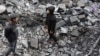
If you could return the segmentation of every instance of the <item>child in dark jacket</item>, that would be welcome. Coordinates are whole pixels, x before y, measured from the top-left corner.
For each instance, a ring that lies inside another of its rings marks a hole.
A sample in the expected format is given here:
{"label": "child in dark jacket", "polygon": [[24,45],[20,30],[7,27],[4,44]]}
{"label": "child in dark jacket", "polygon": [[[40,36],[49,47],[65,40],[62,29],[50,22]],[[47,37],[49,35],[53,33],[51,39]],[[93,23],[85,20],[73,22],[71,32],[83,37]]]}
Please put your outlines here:
{"label": "child in dark jacket", "polygon": [[50,40],[54,40],[54,42],[57,42],[57,40],[54,34],[55,32],[56,22],[56,18],[54,14],[54,12],[55,8],[52,6],[51,6],[46,9],[47,13],[47,15],[45,23],[47,30],[48,28],[49,38]]}
{"label": "child in dark jacket", "polygon": [[8,56],[12,51],[14,55],[16,55],[15,50],[17,41],[18,35],[17,25],[16,25],[18,21],[18,19],[17,15],[14,14],[9,17],[11,18],[10,21],[6,24],[5,28],[5,32],[3,33],[5,33],[5,37],[6,37],[9,43],[9,47],[10,47],[7,52],[6,54],[5,52],[5,56]]}

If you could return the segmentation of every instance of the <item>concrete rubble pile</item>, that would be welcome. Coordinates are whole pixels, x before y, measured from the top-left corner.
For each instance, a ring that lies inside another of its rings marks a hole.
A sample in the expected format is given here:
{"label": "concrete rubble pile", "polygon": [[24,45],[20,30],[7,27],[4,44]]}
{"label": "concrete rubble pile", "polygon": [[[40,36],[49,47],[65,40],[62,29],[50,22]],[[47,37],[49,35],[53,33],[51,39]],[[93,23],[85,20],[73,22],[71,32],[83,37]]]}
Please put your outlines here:
{"label": "concrete rubble pile", "polygon": [[[9,20],[9,16],[8,15],[15,13],[19,14],[20,16],[20,20],[18,24],[19,28],[18,26],[19,32],[19,36],[16,51],[20,56],[100,56],[100,46],[99,41],[100,43],[100,33],[99,35],[100,31],[100,2],[99,0],[95,0],[97,2],[94,2],[94,0],[6,0],[0,0],[0,7],[2,7],[2,9],[0,9],[0,51],[0,56],[1,56],[5,53],[7,48],[8,48],[8,42],[4,35],[4,30],[5,22]],[[55,11],[54,13],[57,19],[56,30],[56,34],[55,34],[58,40],[58,44],[52,45],[53,44],[48,44],[47,40],[49,39],[48,33],[46,33],[44,27],[44,23],[46,16],[46,10],[45,12],[47,6],[53,6],[55,7]],[[12,54],[10,55],[12,56]]]}

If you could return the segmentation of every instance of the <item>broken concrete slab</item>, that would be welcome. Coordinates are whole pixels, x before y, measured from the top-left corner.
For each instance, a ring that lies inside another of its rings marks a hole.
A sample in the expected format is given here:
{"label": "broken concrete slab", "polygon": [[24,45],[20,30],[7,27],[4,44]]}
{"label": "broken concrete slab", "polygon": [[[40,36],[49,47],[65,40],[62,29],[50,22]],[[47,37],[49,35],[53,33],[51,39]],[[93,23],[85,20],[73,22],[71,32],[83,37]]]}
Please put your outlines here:
{"label": "broken concrete slab", "polygon": [[86,17],[83,13],[82,15],[78,15],[78,18],[81,19]]}
{"label": "broken concrete slab", "polygon": [[4,5],[0,5],[0,13],[2,13],[6,11],[6,6]]}
{"label": "broken concrete slab", "polygon": [[61,8],[65,11],[66,11],[66,7],[65,4],[58,4],[58,7]]}
{"label": "broken concrete slab", "polygon": [[11,6],[12,7],[7,7],[7,12],[13,13],[13,7]]}
{"label": "broken concrete slab", "polygon": [[72,36],[78,37],[79,35],[78,29],[74,29],[71,33]]}
{"label": "broken concrete slab", "polygon": [[30,41],[30,46],[33,48],[38,48],[38,39],[36,38],[32,38]]}
{"label": "broken concrete slab", "polygon": [[80,1],[79,0],[77,4],[79,7],[82,7],[86,5],[82,2]]}
{"label": "broken concrete slab", "polygon": [[92,8],[88,6],[87,6],[83,9],[87,11],[87,12],[91,12],[92,10]]}
{"label": "broken concrete slab", "polygon": [[66,45],[66,42],[62,41],[64,40],[59,40],[58,43],[59,46],[62,47]]}
{"label": "broken concrete slab", "polygon": [[62,21],[57,22],[56,27],[56,29],[62,27],[60,26],[64,26],[66,24],[65,21],[61,20]]}
{"label": "broken concrete slab", "polygon": [[4,0],[0,0],[0,4],[3,4],[4,2]]}
{"label": "broken concrete slab", "polygon": [[67,35],[68,31],[68,28],[62,27],[61,28],[61,32],[59,33],[66,33]]}
{"label": "broken concrete slab", "polygon": [[74,16],[70,17],[70,20],[72,23],[76,21],[79,21],[77,17],[78,16]]}

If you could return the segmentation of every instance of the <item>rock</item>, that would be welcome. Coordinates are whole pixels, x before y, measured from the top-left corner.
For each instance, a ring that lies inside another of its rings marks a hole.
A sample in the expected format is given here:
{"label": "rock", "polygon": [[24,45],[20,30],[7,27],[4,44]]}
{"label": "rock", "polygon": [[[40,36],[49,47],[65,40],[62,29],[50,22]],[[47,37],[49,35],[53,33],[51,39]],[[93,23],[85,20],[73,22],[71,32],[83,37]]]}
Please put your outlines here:
{"label": "rock", "polygon": [[28,48],[28,41],[26,40],[21,40],[21,42],[24,46],[24,47]]}
{"label": "rock", "polygon": [[24,56],[32,56],[29,54],[25,53]]}
{"label": "rock", "polygon": [[78,37],[79,35],[79,33],[77,29],[74,29],[71,33],[72,36],[74,36]]}
{"label": "rock", "polygon": [[73,10],[73,15],[75,15],[80,14],[75,10]]}
{"label": "rock", "polygon": [[4,4],[4,0],[0,0],[1,5],[3,2]]}
{"label": "rock", "polygon": [[66,42],[70,44],[72,43],[71,40],[67,40]]}
{"label": "rock", "polygon": [[44,12],[45,14],[46,9],[37,9],[36,8],[35,13],[42,15],[43,15]]}
{"label": "rock", "polygon": [[72,16],[71,18],[70,16],[70,20],[73,24],[73,22],[78,21],[78,20],[77,16]]}
{"label": "rock", "polygon": [[67,35],[68,31],[68,28],[62,27],[61,28],[61,33],[66,33]]}
{"label": "rock", "polygon": [[67,54],[62,54],[62,56],[70,56]]}
{"label": "rock", "polygon": [[57,22],[56,27],[56,29],[62,27],[60,26],[64,26],[66,24],[65,21],[61,20],[62,21]]}
{"label": "rock", "polygon": [[50,53],[53,51],[52,48],[49,48],[47,51]]}
{"label": "rock", "polygon": [[13,7],[8,7],[7,10],[7,12],[12,13],[13,13]]}
{"label": "rock", "polygon": [[87,12],[91,12],[92,10],[92,8],[88,6],[87,6],[83,9],[87,11]]}
{"label": "rock", "polygon": [[58,45],[62,47],[66,45],[66,44],[63,40],[59,40],[58,43]]}
{"label": "rock", "polygon": [[78,16],[71,16],[70,19],[71,24],[74,25],[79,25],[80,20],[76,17]]}
{"label": "rock", "polygon": [[42,52],[38,55],[41,56],[45,56],[46,55],[45,52]]}
{"label": "rock", "polygon": [[29,27],[33,27],[34,25],[33,20],[29,19],[31,18],[26,18],[28,19],[25,19],[26,26]]}
{"label": "rock", "polygon": [[94,23],[94,22],[98,21],[98,19],[93,17],[88,16],[87,18],[90,22]]}
{"label": "rock", "polygon": [[[56,18],[61,20],[62,18],[62,16],[58,13],[54,13],[56,17]],[[58,19],[58,21],[59,21],[59,20]]]}
{"label": "rock", "polygon": [[40,1],[36,0],[32,0],[34,4],[35,3],[38,3]]}
{"label": "rock", "polygon": [[77,4],[79,7],[82,7],[86,5],[82,2],[80,1],[79,0]]}
{"label": "rock", "polygon": [[38,48],[38,39],[36,38],[32,38],[30,41],[30,46],[33,48]]}
{"label": "rock", "polygon": [[83,13],[82,15],[78,15],[78,18],[81,19],[85,18],[85,15]]}
{"label": "rock", "polygon": [[64,9],[62,10],[66,11],[66,7],[64,3],[60,4],[58,4],[58,7]]}
{"label": "rock", "polygon": [[54,53],[49,56],[56,56]]}
{"label": "rock", "polygon": [[67,21],[70,19],[67,17],[65,17],[64,20]]}
{"label": "rock", "polygon": [[0,5],[0,14],[6,11],[6,6],[4,5]]}
{"label": "rock", "polygon": [[37,7],[41,8],[46,9],[46,6],[44,5],[40,5]]}

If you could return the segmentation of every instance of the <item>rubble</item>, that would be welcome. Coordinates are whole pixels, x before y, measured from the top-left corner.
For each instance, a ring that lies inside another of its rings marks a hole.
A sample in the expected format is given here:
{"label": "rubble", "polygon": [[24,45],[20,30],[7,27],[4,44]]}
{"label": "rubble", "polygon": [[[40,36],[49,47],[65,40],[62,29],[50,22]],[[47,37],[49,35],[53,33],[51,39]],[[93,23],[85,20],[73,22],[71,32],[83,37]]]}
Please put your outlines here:
{"label": "rubble", "polygon": [[34,48],[38,48],[38,39],[31,39],[30,42],[31,40],[30,45],[30,46]]}
{"label": "rubble", "polygon": [[[1,51],[0,52],[0,56],[4,54],[5,53],[8,46],[8,42],[4,35],[4,28],[5,22],[9,20],[9,18],[8,16],[13,13],[18,13],[20,16],[20,20],[18,24],[19,28],[18,26],[19,32],[19,36],[16,51],[21,56],[90,56],[88,55],[95,56],[100,56],[100,46],[98,43],[100,38],[99,37],[100,29],[99,29],[100,24],[99,20],[100,22],[99,16],[100,18],[100,6],[98,0],[96,2],[89,0],[49,0],[28,0],[6,0],[4,4],[4,1],[2,0],[0,0],[0,50],[3,50]],[[53,44],[48,43],[49,36],[47,32],[44,31],[44,23],[46,16],[46,7],[48,7],[49,6],[53,6],[55,7],[55,11],[54,13],[57,19],[56,30],[56,34],[55,34],[58,40],[58,44],[57,44],[51,45]],[[62,33],[64,33],[64,35],[59,35]]]}
{"label": "rubble", "polygon": [[74,29],[71,34],[73,36],[77,36],[75,37],[79,36],[79,33],[77,29]]}

